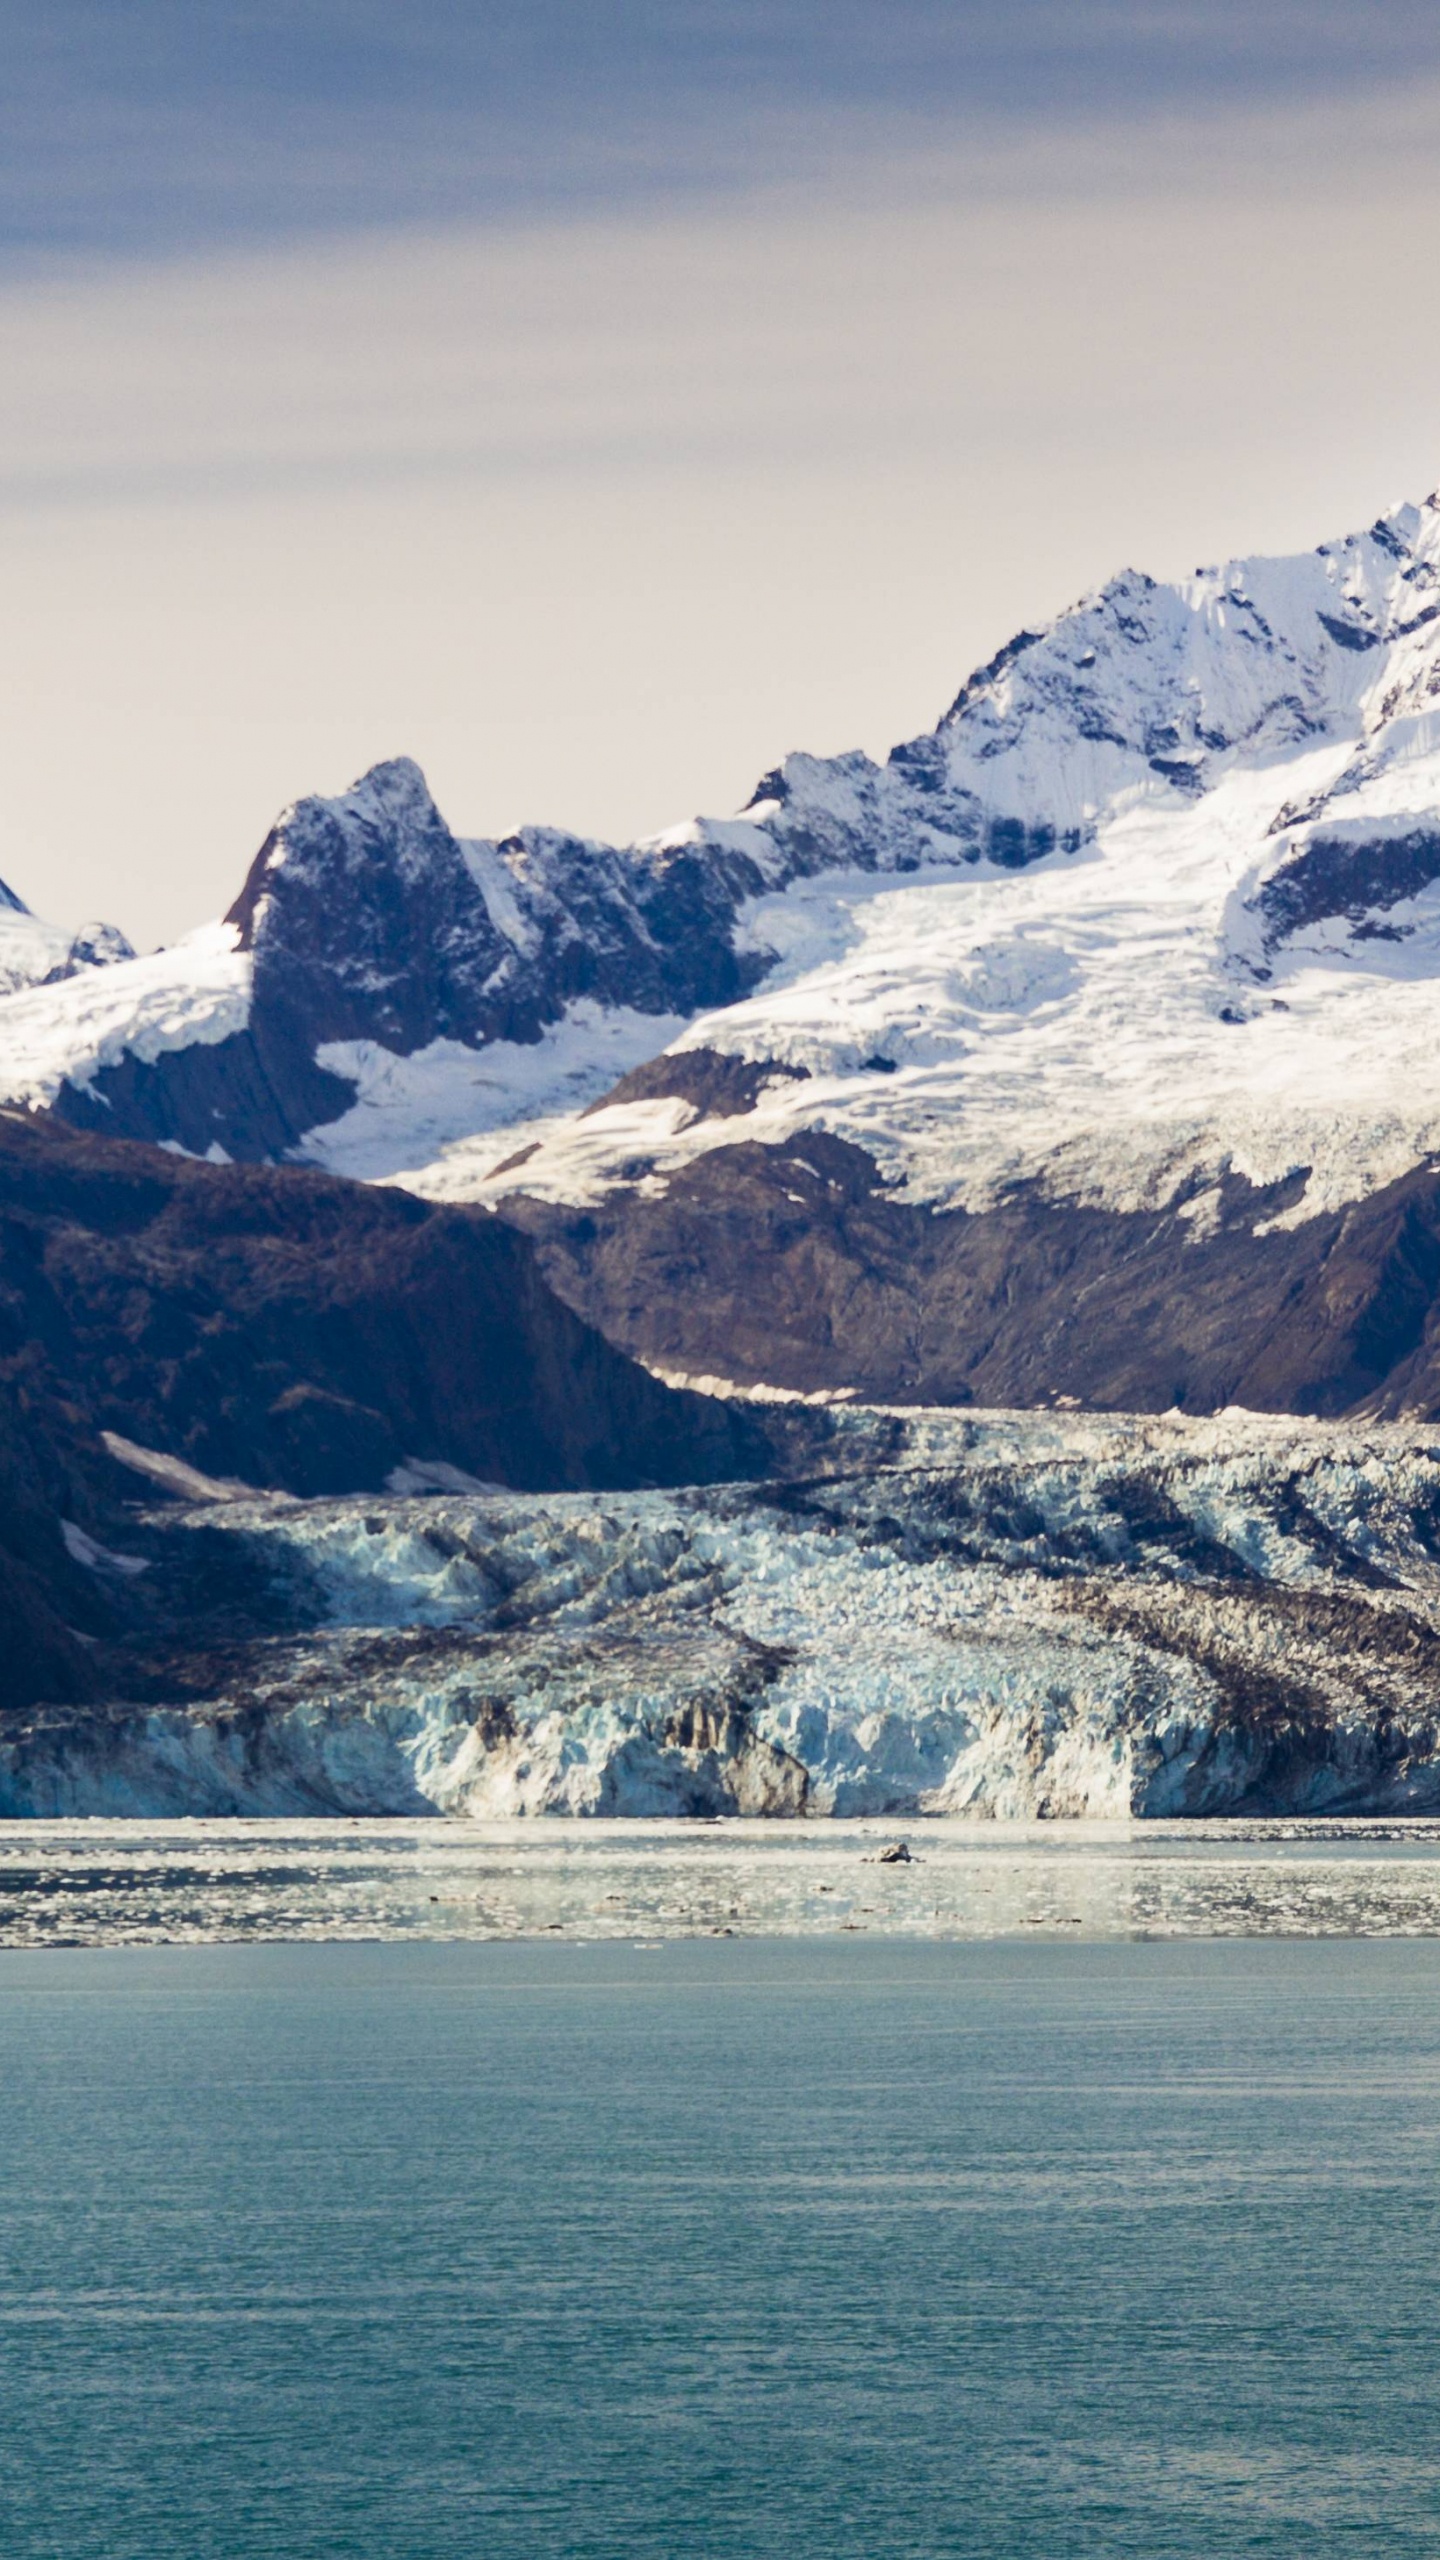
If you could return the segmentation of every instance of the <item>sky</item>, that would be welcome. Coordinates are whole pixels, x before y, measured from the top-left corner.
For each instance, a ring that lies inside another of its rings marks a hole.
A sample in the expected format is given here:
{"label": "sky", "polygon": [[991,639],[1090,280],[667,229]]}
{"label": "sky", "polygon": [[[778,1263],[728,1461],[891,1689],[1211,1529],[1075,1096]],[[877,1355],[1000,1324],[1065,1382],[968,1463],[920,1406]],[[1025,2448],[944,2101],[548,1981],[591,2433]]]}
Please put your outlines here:
{"label": "sky", "polygon": [[0,0],[0,878],[57,921],[113,918],[142,946],[180,934],[226,906],[280,806],[400,751],[418,756],[457,831],[494,834],[536,819],[619,840],[737,804],[787,750],[885,749],[934,721],[973,664],[1127,562],[1170,576],[1231,554],[1316,543],[1440,482],[1440,11],[1409,0],[565,0],[276,0]]}

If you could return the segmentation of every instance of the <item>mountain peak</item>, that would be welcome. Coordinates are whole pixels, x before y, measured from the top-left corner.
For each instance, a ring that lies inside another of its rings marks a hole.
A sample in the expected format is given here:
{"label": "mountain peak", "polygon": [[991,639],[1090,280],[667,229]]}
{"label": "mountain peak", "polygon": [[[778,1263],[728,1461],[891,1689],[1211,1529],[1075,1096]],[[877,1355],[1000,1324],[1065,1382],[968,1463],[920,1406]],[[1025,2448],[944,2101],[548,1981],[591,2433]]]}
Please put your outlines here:
{"label": "mountain peak", "polygon": [[284,810],[255,856],[239,895],[223,919],[239,928],[241,948],[251,949],[265,930],[264,911],[274,896],[280,871],[317,876],[389,865],[413,869],[419,859],[457,852],[418,763],[404,756],[378,762],[339,795],[304,797]]}
{"label": "mountain peak", "polygon": [[[452,1140],[581,1108],[676,1039],[796,1070],[756,1112],[813,1116],[936,1200],[987,1196],[1011,1145],[1028,1168],[1046,1159],[1057,1103],[1036,1110],[1021,1060],[1057,1057],[1059,1104],[1105,1138],[1109,1172],[1165,1115],[1135,1099],[1151,1072],[1196,1126],[1232,1128],[1239,1034],[1301,999],[1280,989],[1323,972],[1316,1024],[1351,1018],[1337,991],[1367,984],[1398,1021],[1396,983],[1440,984],[1427,900],[1440,880],[1440,506],[1429,500],[1301,557],[1239,557],[1171,584],[1129,567],[1041,627],[1025,626],[970,676],[938,723],[875,763],[866,753],[785,756],[738,819],[702,820],[624,848],[536,825],[500,842],[458,839],[412,758],[385,758],[340,793],[295,801],[267,837],[236,903],[216,1002],[174,1007],[177,1036],[161,1035],[148,963],[108,971],[104,1029],[76,1048],[76,1082],[107,1125],[248,1154],[302,1141],[319,1154],[351,1142],[323,1133],[362,1094],[367,1168],[415,1172]],[[1277,1020],[1266,1053],[1276,1124],[1263,1159],[1292,1146],[1279,1096],[1304,1097],[1299,1024]],[[1342,1125],[1359,1068],[1334,1085],[1334,1128],[1292,1142],[1332,1186],[1362,1179]],[[656,1089],[637,1109],[660,1154],[635,1154],[631,1125],[612,1166],[669,1161],[683,1102]],[[1185,1073],[1156,1065],[1144,1031],[1172,999]],[[605,1113],[585,1123],[586,1162],[605,1158]],[[1415,1144],[1414,1066],[1406,1067],[1403,1152]],[[919,941],[911,935],[912,881],[930,902]],[[59,1011],[46,1057],[66,1055]],[[1369,1028],[1382,1066],[1391,1035]]]}

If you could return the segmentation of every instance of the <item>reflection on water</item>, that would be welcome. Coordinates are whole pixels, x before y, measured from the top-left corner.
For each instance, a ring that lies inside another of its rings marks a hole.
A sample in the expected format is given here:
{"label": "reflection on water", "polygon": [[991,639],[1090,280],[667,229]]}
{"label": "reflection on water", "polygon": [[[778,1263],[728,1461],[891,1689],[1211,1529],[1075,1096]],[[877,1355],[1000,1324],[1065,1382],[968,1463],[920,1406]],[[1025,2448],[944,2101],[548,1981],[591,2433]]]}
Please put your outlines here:
{"label": "reflection on water", "polygon": [[[1028,1932],[1100,1937],[1440,1935],[1440,1821],[1038,1825],[736,1822],[141,1821],[88,1820],[0,1824],[0,1945],[260,1939],[480,1939],[558,1936],[580,1940],[837,1933],[979,1939]],[[910,1861],[884,1861],[883,1851],[904,1842]]]}

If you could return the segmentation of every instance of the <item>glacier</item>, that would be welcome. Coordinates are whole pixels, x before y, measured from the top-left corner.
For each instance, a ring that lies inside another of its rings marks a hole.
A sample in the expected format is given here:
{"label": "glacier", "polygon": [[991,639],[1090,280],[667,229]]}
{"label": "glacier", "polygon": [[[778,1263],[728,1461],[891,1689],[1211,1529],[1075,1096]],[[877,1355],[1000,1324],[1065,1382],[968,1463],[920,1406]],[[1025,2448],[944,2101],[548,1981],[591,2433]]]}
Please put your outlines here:
{"label": "glacier", "polygon": [[485,1489],[300,1501],[217,1484],[206,1499],[138,1504],[121,1554],[92,1545],[87,1564],[129,1617],[130,1635],[104,1653],[107,1695],[85,1707],[38,1707],[0,1721],[0,1817],[212,1815],[777,1817],[1174,1818],[1440,1811],[1440,1431],[1390,1425],[1365,1430],[1232,1412],[1211,1419],[848,1409],[789,1416],[791,1465],[769,1482],[675,1490],[530,1496]]}

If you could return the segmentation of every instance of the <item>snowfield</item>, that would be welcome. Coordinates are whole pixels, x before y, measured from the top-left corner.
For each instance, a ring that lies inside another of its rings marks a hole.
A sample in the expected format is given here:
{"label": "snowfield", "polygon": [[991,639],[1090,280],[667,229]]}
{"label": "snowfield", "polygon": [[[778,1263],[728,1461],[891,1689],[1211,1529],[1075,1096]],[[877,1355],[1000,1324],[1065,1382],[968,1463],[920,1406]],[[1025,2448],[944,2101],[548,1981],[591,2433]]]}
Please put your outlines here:
{"label": "snowfield", "polygon": [[40,920],[0,879],[0,1001],[32,987],[54,987],[79,975],[111,966],[136,956],[126,938],[113,925],[91,923],[71,932]]}
{"label": "snowfield", "polygon": [[202,928],[174,946],[143,956],[130,955],[103,967],[86,966],[57,984],[33,984],[0,1003],[0,1044],[6,1101],[28,1107],[51,1105],[66,1082],[83,1091],[90,1087],[98,1071],[128,1056],[147,1066],[166,1053],[219,1043],[246,1028],[250,1014],[251,968],[248,956],[237,949],[234,928],[224,924]]}
{"label": "snowfield", "polygon": [[[1440,888],[1402,911],[1403,945],[1312,935],[1279,958],[1262,988],[1221,938],[1225,910],[1252,871],[1256,791],[1237,783],[1217,791],[1218,809],[1126,812],[1083,855],[1053,856],[1021,876],[939,872],[879,888],[872,877],[825,878],[758,905],[746,925],[786,947],[754,998],[691,1023],[671,1049],[702,1048],[804,1068],[807,1080],[770,1083],[740,1130],[672,1100],[622,1104],[591,1114],[507,1118],[503,1144],[465,1139],[397,1176],[426,1197],[497,1199],[507,1188],[578,1206],[635,1177],[650,1182],[739,1135],[773,1145],[817,1126],[866,1148],[901,1197],[939,1207],[986,1208],[1019,1180],[1038,1179],[1055,1198],[1126,1210],[1195,1197],[1233,1170],[1260,1188],[1309,1170],[1292,1222],[1378,1189],[1440,1149]],[[345,1170],[325,1131],[311,1143],[318,1159]],[[499,1166],[527,1144],[537,1152],[503,1173]]]}
{"label": "snowfield", "polygon": [[[684,1029],[682,1018],[647,1015],[578,998],[534,1043],[496,1041],[479,1050],[447,1038],[402,1058],[376,1042],[323,1042],[317,1051],[318,1065],[355,1083],[356,1103],[344,1117],[309,1136],[298,1152],[302,1160],[354,1179],[384,1178],[393,1172],[396,1147],[428,1158],[480,1133],[487,1142],[524,1122],[528,1141],[538,1117],[563,1121],[597,1101],[625,1074],[653,1055],[664,1034]],[[493,1152],[499,1161],[515,1142],[508,1139]]]}

